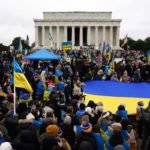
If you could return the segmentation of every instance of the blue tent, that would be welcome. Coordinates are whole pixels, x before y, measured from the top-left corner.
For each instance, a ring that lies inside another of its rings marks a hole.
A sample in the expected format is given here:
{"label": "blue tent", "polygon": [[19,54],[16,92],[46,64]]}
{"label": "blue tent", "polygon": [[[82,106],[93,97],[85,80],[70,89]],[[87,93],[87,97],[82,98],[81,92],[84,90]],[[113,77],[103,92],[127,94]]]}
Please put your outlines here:
{"label": "blue tent", "polygon": [[55,54],[54,53],[49,51],[46,49],[40,49],[35,52],[29,55],[24,57],[25,60],[59,60],[60,58],[60,56]]}

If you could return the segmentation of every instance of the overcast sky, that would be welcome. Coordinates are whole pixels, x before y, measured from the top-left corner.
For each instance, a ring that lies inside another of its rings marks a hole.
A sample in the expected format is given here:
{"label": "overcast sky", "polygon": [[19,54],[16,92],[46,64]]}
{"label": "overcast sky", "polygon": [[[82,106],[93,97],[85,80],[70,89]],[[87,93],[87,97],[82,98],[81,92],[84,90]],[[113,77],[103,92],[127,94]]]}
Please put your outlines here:
{"label": "overcast sky", "polygon": [[33,18],[42,18],[42,12],[45,11],[112,11],[112,15],[114,19],[122,19],[120,35],[120,38],[124,38],[127,33],[131,37],[135,39],[140,39],[138,38],[144,39],[150,35],[150,0],[0,0],[0,43],[10,44],[14,37],[19,36],[25,39],[27,34],[29,35],[30,43],[31,43],[35,40],[34,35],[34,25]]}

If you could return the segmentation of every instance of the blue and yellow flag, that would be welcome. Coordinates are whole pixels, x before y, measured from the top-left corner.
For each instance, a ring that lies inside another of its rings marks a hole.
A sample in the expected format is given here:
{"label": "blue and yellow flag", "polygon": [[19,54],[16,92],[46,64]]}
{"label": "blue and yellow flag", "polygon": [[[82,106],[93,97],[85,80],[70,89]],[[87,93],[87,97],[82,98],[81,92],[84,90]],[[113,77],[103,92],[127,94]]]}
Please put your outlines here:
{"label": "blue and yellow flag", "polygon": [[111,64],[112,69],[115,70],[115,63],[114,59],[112,59]]}
{"label": "blue and yellow flag", "polygon": [[121,46],[122,49],[126,44],[127,46],[128,40],[128,36],[126,34],[126,37],[125,37]]}
{"label": "blue and yellow flag", "polygon": [[26,89],[27,91],[32,93],[33,91],[33,90],[26,78],[25,75],[24,75],[22,70],[19,65],[15,60],[15,57],[14,60],[14,86],[20,88]]}
{"label": "blue and yellow flag", "polygon": [[112,54],[112,50],[110,46],[108,45],[107,44],[106,53],[108,53],[108,54],[107,62],[108,66],[111,60]]}
{"label": "blue and yellow flag", "polygon": [[49,40],[52,40],[53,39],[51,33],[49,32],[48,34]]}

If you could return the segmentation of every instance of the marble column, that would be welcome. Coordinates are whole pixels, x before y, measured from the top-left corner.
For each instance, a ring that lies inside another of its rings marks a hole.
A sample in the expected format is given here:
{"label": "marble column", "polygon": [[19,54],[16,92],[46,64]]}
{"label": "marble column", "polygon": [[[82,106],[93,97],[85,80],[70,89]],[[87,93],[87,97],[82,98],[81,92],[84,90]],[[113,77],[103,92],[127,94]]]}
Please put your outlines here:
{"label": "marble column", "polygon": [[38,26],[35,26],[35,47],[38,47],[39,45],[39,36],[38,38],[39,35],[38,28],[39,30]]}
{"label": "marble column", "polygon": [[110,36],[109,40],[110,38],[109,44],[112,48],[113,44],[113,26],[110,26]]}
{"label": "marble column", "polygon": [[88,43],[87,41],[88,45],[91,45],[91,28],[92,27],[88,26],[88,32],[87,37]]}
{"label": "marble column", "polygon": [[116,47],[119,47],[119,43],[120,33],[120,28],[121,27],[117,26],[116,31]]}
{"label": "marble column", "polygon": [[74,48],[75,40],[75,28],[76,27],[72,26],[72,45]]}
{"label": "marble column", "polygon": [[95,49],[98,49],[98,26],[95,26]]}
{"label": "marble column", "polygon": [[103,36],[102,36],[103,38],[102,43],[103,41],[102,45],[105,41],[106,43],[106,28],[107,27],[103,26],[103,32],[102,30],[103,34]]}
{"label": "marble column", "polygon": [[42,26],[42,47],[45,47],[45,26]]}
{"label": "marble column", "polygon": [[59,26],[57,26],[57,27],[57,49],[60,49],[60,36],[59,31],[60,33]]}
{"label": "marble column", "polygon": [[83,28],[84,27],[80,26],[80,46],[83,46]]}
{"label": "marble column", "polygon": [[67,40],[67,26],[64,26],[64,42],[68,41]]}

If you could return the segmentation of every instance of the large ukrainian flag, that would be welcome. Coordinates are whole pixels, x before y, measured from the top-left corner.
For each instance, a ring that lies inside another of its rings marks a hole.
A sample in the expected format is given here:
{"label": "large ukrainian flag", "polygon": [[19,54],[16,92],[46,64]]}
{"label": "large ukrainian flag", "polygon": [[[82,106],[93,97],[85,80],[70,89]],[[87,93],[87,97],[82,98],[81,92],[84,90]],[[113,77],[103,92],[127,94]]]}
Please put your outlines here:
{"label": "large ukrainian flag", "polygon": [[96,103],[102,102],[104,104],[104,108],[105,110],[109,110],[113,113],[115,114],[118,108],[118,107],[122,102],[126,104],[126,109],[128,112],[128,114],[132,115],[136,114],[136,109],[138,101],[143,101],[145,105],[145,107],[147,107],[150,100],[150,84],[148,83],[124,83],[112,81],[106,81],[94,80],[85,82],[85,83],[86,86],[83,87],[84,93],[86,96],[85,104],[86,103],[87,105],[89,101],[92,100]]}
{"label": "large ukrainian flag", "polygon": [[25,75],[24,75],[22,70],[19,65],[16,61],[14,57],[14,86],[20,88],[26,89],[28,91],[32,93],[33,91],[33,90],[26,78]]}

